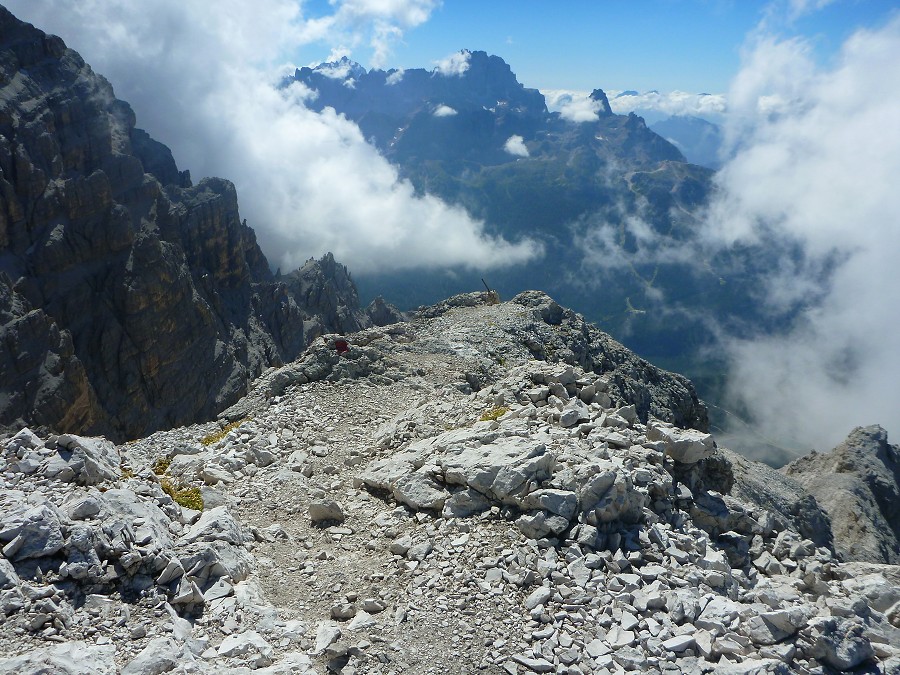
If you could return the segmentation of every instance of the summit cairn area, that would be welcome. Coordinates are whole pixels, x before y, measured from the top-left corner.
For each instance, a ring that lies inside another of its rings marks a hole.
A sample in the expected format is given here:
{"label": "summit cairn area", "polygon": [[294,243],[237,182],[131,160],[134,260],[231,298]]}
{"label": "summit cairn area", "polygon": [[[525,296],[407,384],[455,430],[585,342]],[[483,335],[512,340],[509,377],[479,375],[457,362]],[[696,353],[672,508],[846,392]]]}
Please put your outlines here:
{"label": "summit cairn area", "polygon": [[38,435],[25,429],[0,441],[5,467],[0,480],[0,673],[390,673],[519,674],[900,672],[900,567],[845,559],[835,550],[849,550],[814,497],[789,476],[749,462],[718,446],[706,428],[706,411],[688,380],[653,367],[541,292],[527,292],[506,303],[486,304],[486,293],[458,296],[415,313],[409,322],[317,338],[298,360],[262,374],[249,394],[212,422],[165,431],[119,446],[101,438]]}

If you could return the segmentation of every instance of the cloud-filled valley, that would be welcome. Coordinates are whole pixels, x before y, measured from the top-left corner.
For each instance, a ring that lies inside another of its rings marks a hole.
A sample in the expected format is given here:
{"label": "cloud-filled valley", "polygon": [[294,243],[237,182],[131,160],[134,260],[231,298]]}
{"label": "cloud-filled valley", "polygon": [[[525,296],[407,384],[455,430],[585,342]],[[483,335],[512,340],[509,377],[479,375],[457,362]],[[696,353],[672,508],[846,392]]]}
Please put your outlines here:
{"label": "cloud-filled valley", "polygon": [[9,8],[27,20],[61,36],[114,85],[117,95],[131,103],[143,128],[172,148],[176,161],[195,176],[224,176],[236,183],[242,211],[272,263],[291,270],[308,258],[331,251],[355,272],[416,267],[474,266],[481,269],[524,262],[540,254],[540,247],[530,241],[509,242],[483,233],[484,224],[435,197],[416,195],[411,185],[364,139],[357,126],[332,110],[315,113],[301,105],[310,92],[299,89],[280,90],[277,85],[285,69],[274,69],[291,45],[328,35],[347,44],[369,38],[388,48],[387,36],[399,37],[403,30],[424,21],[435,4],[429,0],[401,3],[343,2],[330,20],[306,20],[292,0],[264,0],[251,6],[236,0],[221,3],[213,13],[196,4],[165,0],[150,7],[100,0],[60,6],[47,0],[12,1]]}
{"label": "cloud-filled valley", "polygon": [[[758,32],[746,46],[741,69],[727,94],[608,93],[612,111],[705,116],[722,122],[728,160],[717,174],[715,195],[693,235],[676,243],[661,236],[637,214],[611,211],[607,219],[579,220],[583,260],[616,275],[633,263],[690,263],[740,246],[767,250],[772,267],[755,280],[760,311],[789,318],[776,333],[749,325],[722,325],[714,315],[705,317],[729,365],[728,404],[795,448],[830,448],[854,426],[878,422],[894,432],[900,427],[900,351],[896,346],[900,276],[895,271],[900,252],[900,194],[893,183],[900,170],[899,94],[893,86],[900,61],[900,18],[879,28],[861,31],[849,39],[833,64],[816,64],[808,41]],[[506,240],[462,208],[415,190],[366,138],[355,123],[328,107],[318,113],[303,105],[317,94],[297,84],[280,89],[292,45],[327,40],[337,57],[364,43],[374,50],[373,66],[389,66],[391,47],[407,32],[428,21],[440,3],[433,0],[386,2],[357,0],[334,4],[332,15],[312,19],[292,0],[224,1],[211,13],[193,3],[161,0],[149,6],[104,0],[62,4],[45,0],[11,0],[5,4],[21,17],[64,38],[134,106],[140,126],[171,147],[177,163],[195,176],[223,175],[237,184],[241,209],[273,264],[285,271],[329,250],[356,274],[418,268],[472,267],[480,270],[541,261],[542,245],[530,239]],[[601,105],[586,93],[544,89],[549,107],[571,122],[595,122]],[[438,76],[456,78],[470,67],[464,50],[435,63]],[[509,135],[504,152],[526,163],[532,139]],[[666,311],[678,311],[677,298],[655,290],[647,296]],[[437,100],[430,111],[434,117],[457,118],[457,110]],[[615,229],[626,230],[635,250],[622,249]]]}
{"label": "cloud-filled valley", "polygon": [[[896,124],[900,93],[886,84],[896,78],[900,56],[900,17],[878,30],[857,32],[844,46],[836,64],[824,70],[813,65],[804,41],[763,38],[753,45],[729,95],[729,133],[737,153],[718,175],[719,197],[711,204],[705,232],[708,244],[725,246],[779,239],[797,243],[813,265],[799,265],[785,254],[782,268],[761,280],[760,297],[777,311],[786,299],[806,305],[785,334],[733,336],[726,344],[732,365],[729,393],[769,427],[825,450],[855,426],[877,421],[895,431],[900,425],[900,351],[897,346],[900,275],[895,271],[900,254],[900,196],[893,182],[900,173],[900,132]],[[821,288],[822,261],[839,260]]]}
{"label": "cloud-filled valley", "polygon": [[[769,266],[754,279],[759,312],[782,318],[782,329],[775,332],[747,323],[726,325],[713,313],[701,318],[718,337],[719,353],[729,364],[725,405],[751,419],[752,426],[795,451],[832,448],[852,427],[877,422],[892,430],[900,427],[900,351],[897,347],[900,277],[895,270],[900,254],[900,195],[893,183],[900,170],[900,133],[896,127],[900,94],[884,84],[895,79],[900,58],[900,18],[879,29],[857,32],[844,46],[835,65],[824,68],[813,63],[808,42],[759,34],[746,46],[744,64],[727,96],[729,109],[724,128],[730,159],[716,175],[714,196],[696,230],[687,239],[675,240],[659,234],[639,217],[613,213],[582,224],[586,233],[581,242],[585,267],[617,273],[632,265],[711,260],[722,251],[751,250]],[[679,312],[678,298],[652,289],[644,299],[658,303],[656,311]],[[622,232],[634,243],[634,251],[621,248]]]}

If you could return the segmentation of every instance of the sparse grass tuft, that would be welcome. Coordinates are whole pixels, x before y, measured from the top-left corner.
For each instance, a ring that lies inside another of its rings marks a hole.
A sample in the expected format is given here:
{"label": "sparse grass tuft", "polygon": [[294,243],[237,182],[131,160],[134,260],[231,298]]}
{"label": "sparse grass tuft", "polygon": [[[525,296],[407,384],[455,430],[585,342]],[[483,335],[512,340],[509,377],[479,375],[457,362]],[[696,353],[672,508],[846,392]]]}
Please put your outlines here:
{"label": "sparse grass tuft", "polygon": [[201,493],[200,488],[196,487],[182,487],[177,485],[169,478],[165,476],[160,483],[163,491],[167,494],[178,504],[183,507],[199,511],[203,510],[204,505]]}
{"label": "sparse grass tuft", "polygon": [[161,457],[155,461],[152,467],[152,470],[155,474],[160,475],[167,473],[172,460],[167,457]]}
{"label": "sparse grass tuft", "polygon": [[213,432],[201,438],[200,442],[205,446],[213,445],[221,440],[226,436],[228,432],[236,428],[245,422],[249,421],[250,418],[246,418],[234,421],[229,423],[219,430]]}
{"label": "sparse grass tuft", "polygon": [[121,475],[123,480],[133,478],[135,475],[134,471],[128,466],[122,463],[120,466]]}
{"label": "sparse grass tuft", "polygon": [[479,419],[479,421],[494,421],[498,419],[508,412],[509,409],[506,407],[497,407],[483,413]]}

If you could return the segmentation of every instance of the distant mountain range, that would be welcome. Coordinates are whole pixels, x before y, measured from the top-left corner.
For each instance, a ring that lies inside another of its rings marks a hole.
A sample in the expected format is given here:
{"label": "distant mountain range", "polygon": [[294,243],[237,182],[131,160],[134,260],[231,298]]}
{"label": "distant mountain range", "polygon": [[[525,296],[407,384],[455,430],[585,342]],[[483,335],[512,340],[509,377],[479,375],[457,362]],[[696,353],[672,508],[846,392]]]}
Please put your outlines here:
{"label": "distant mountain range", "polygon": [[[599,88],[590,95],[594,114],[589,121],[573,122],[548,109],[543,94],[522,85],[502,58],[479,51],[462,51],[453,69],[368,70],[348,59],[299,69],[284,84],[298,83],[312,92],[305,104],[318,111],[330,106],[358,124],[364,135],[420,190],[462,206],[486,223],[486,231],[512,239],[529,236],[544,243],[546,254],[539,262],[489,273],[489,282],[506,297],[528,288],[541,288],[581,312],[646,357],[700,376],[698,353],[712,340],[700,315],[711,310],[725,318],[753,316],[752,288],[744,287],[735,272],[755,263],[731,258],[660,262],[657,256],[637,255],[649,238],[657,251],[683,243],[697,227],[698,216],[710,193],[713,170],[701,165],[716,166],[718,128],[691,118],[674,118],[652,130],[637,115],[614,115],[605,93]],[[480,286],[480,274],[462,271],[451,275],[402,272],[356,277],[363,298],[381,293],[405,309]],[[666,299],[666,311],[660,311],[659,297]],[[688,309],[674,315],[675,305]]]}

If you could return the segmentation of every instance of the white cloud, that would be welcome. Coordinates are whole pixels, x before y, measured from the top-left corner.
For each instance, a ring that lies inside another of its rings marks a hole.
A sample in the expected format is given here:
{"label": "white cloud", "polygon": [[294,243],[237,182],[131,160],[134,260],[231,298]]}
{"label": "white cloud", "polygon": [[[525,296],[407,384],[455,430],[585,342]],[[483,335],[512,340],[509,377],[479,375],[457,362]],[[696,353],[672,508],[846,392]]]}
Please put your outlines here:
{"label": "white cloud", "polygon": [[330,62],[318,65],[315,70],[322,75],[331,79],[337,79],[342,80],[347,78],[350,74],[352,70],[353,62],[346,60],[341,60],[336,62]]}
{"label": "white cloud", "polygon": [[541,90],[549,110],[553,112],[559,112],[562,118],[574,122],[596,122],[599,118],[598,114],[603,103],[590,99],[591,92],[587,92],[564,90]]}
{"label": "white cloud", "polygon": [[520,157],[529,157],[529,151],[525,144],[522,136],[518,135],[512,135],[507,140],[504,146],[506,152],[512,155]]}
{"label": "white cloud", "polygon": [[[337,8],[334,13],[305,21],[299,26],[297,42],[304,43],[320,41],[338,42],[354,47],[367,43],[372,51],[370,66],[377,68],[384,67],[392,45],[401,39],[405,31],[420,25],[428,20],[432,11],[441,4],[441,0],[330,0],[330,4]],[[298,6],[303,3],[290,3]]]}
{"label": "white cloud", "polygon": [[[780,41],[765,37],[755,41],[729,94],[732,109],[729,136],[737,152],[718,175],[719,198],[712,205],[706,233],[712,243],[723,246],[781,240],[797,244],[809,264],[793,264],[798,255],[788,256],[779,273],[764,281],[763,294],[776,310],[788,302],[808,300],[796,323],[783,334],[730,340],[727,344],[732,361],[730,388],[733,399],[750,411],[761,428],[821,449],[832,447],[856,425],[879,423],[895,433],[900,432],[900,353],[896,346],[900,327],[900,274],[896,273],[900,250],[900,194],[894,180],[900,173],[900,91],[885,84],[893,81],[900,58],[900,16],[879,30],[858,32],[848,40],[833,68],[819,69],[811,61],[809,45],[797,40]],[[839,261],[826,286],[821,286],[823,264],[830,259]]]}
{"label": "white cloud", "polygon": [[459,113],[453,108],[447,105],[441,104],[434,109],[433,114],[436,117],[443,117],[454,116]]}
{"label": "white cloud", "polygon": [[788,19],[794,20],[803,16],[819,10],[834,2],[834,0],[788,0]]}
{"label": "white cloud", "polygon": [[448,77],[455,76],[461,76],[468,70],[471,53],[469,50],[462,50],[435,62],[435,73]]}
{"label": "white cloud", "polygon": [[[727,111],[726,95],[720,94],[694,94],[678,91],[666,93],[650,92],[635,95],[609,90],[607,94],[612,111],[617,114],[625,114],[632,112],[644,116],[650,123],[676,115],[690,115],[704,118],[718,123],[722,121]],[[592,122],[597,120],[603,104],[590,98],[591,92],[583,91],[546,89],[541,91],[545,98],[549,110],[560,113],[563,118],[575,122]]]}
{"label": "white cloud", "polygon": [[[352,51],[348,48],[342,45],[332,48],[328,56],[324,61],[326,63],[333,63],[338,62],[345,58],[350,59],[352,55]],[[321,65],[321,62],[318,62],[310,64],[310,68],[315,68]]]}
{"label": "white cloud", "polygon": [[698,94],[676,91],[666,93],[652,92],[634,95],[613,91],[607,92],[611,109],[617,114],[625,114],[632,112],[645,117],[648,123],[674,115],[688,115],[700,117],[717,122],[721,121],[727,110],[727,100],[725,95],[700,93]]}
{"label": "white cloud", "polygon": [[386,81],[386,85],[393,85],[397,84],[402,81],[405,73],[405,70],[401,68],[393,71],[387,76]]}
{"label": "white cloud", "polygon": [[[209,175],[225,176],[236,183],[241,209],[271,261],[286,270],[330,250],[356,273],[422,266],[466,265],[484,267],[524,261],[540,251],[532,242],[510,243],[484,234],[482,223],[432,197],[420,197],[364,139],[358,127],[329,108],[320,115],[298,104],[311,93],[298,87],[279,92],[275,67],[283,52],[312,30],[293,0],[221,0],[212,14],[199,3],[159,0],[152,3],[123,3],[118,0],[90,0],[62,4],[48,0],[14,0],[6,3],[16,15],[62,37],[115,86],[117,95],[133,104],[140,126],[171,147],[180,167],[190,169],[195,179]],[[337,12],[381,11],[409,22],[421,17],[431,2],[341,2]]]}

